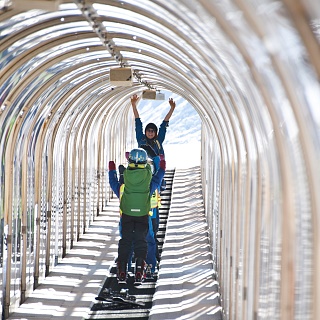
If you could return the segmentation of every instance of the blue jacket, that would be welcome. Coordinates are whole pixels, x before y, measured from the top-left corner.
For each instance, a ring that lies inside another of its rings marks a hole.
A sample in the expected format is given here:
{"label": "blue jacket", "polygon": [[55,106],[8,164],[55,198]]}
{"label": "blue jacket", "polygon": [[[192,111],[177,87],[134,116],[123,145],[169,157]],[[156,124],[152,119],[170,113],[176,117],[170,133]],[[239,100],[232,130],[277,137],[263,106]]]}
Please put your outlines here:
{"label": "blue jacket", "polygon": [[[156,139],[154,139],[154,144],[151,146],[154,150],[157,155],[164,154],[163,145],[162,147],[163,142],[165,139],[167,129],[169,122],[170,121],[164,121],[164,119],[161,125],[160,124],[158,135]],[[143,131],[143,128],[142,123],[140,118],[135,118],[135,123],[136,139],[138,143],[138,146],[149,144],[145,135]]]}
{"label": "blue jacket", "polygon": [[[160,188],[161,182],[164,176],[165,172],[162,168],[159,168],[159,169],[155,175],[154,174],[150,183],[150,197],[158,187],[159,188]],[[110,171],[109,172],[109,182],[110,186],[118,198],[120,198],[120,186],[121,186],[118,180],[117,172],[116,170],[112,170]],[[138,170],[140,169],[135,169]]]}

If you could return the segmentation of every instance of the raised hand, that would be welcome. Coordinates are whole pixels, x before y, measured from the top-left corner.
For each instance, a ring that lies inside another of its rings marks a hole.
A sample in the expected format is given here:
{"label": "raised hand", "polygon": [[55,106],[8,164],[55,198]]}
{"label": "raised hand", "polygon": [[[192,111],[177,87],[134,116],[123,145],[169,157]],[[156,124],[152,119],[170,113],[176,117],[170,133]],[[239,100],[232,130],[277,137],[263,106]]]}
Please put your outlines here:
{"label": "raised hand", "polygon": [[109,161],[109,167],[108,165],[109,171],[116,170],[115,162],[113,161]]}

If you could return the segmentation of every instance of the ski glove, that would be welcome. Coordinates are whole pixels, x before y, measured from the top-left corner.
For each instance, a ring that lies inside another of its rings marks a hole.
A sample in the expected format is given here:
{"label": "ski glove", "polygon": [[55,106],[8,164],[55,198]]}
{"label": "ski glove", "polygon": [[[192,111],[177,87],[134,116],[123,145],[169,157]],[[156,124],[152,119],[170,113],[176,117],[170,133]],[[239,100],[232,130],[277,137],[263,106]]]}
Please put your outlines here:
{"label": "ski glove", "polygon": [[120,174],[123,174],[126,169],[123,165],[119,165],[118,170]]}
{"label": "ski glove", "polygon": [[165,172],[166,168],[166,161],[165,160],[161,160],[160,163],[160,168],[164,170]]}
{"label": "ski glove", "polygon": [[113,161],[109,161],[109,171],[116,170],[115,162]]}

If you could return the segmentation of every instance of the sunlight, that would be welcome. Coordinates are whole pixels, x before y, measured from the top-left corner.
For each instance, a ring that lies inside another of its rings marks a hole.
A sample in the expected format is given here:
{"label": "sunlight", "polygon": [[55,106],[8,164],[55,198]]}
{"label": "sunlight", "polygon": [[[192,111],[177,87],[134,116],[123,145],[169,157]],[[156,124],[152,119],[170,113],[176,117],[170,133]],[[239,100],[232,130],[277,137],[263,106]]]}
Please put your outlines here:
{"label": "sunlight", "polygon": [[193,317],[198,319],[207,318],[210,312],[213,314],[221,310],[219,303],[220,294],[218,293],[219,284],[216,279],[216,271],[213,267],[212,254],[211,256],[208,234],[208,226],[206,222],[201,191],[201,185],[196,183],[199,174],[193,173],[188,173],[180,171],[176,171],[172,197],[172,203],[169,218],[167,224],[167,230],[160,263],[159,278],[157,284],[157,290],[153,298],[154,303],[150,313],[151,315],[158,314],[171,319],[192,319]]}

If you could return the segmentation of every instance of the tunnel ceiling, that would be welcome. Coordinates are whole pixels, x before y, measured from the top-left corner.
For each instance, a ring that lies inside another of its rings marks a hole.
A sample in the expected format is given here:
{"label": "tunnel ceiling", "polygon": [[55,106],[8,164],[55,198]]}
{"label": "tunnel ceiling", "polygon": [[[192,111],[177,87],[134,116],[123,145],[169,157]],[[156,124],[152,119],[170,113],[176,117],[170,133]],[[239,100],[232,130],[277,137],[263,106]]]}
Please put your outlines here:
{"label": "tunnel ceiling", "polygon": [[[202,120],[205,133],[218,138],[222,151],[230,158],[235,151],[227,150],[226,145],[231,144],[236,151],[243,144],[247,150],[251,140],[255,140],[256,150],[271,133],[279,136],[283,130],[289,135],[295,135],[298,129],[300,142],[304,147],[304,156],[313,158],[316,148],[310,141],[310,135],[316,143],[319,139],[316,129],[320,122],[318,109],[320,64],[319,53],[319,8],[314,1],[200,1],[36,1],[29,1],[36,8],[28,11],[21,1],[1,1],[0,80],[1,121],[7,126],[18,116],[39,124],[53,118],[51,124],[59,122],[60,116],[77,113],[82,118],[88,110],[102,113],[118,109],[131,94],[147,89],[165,89],[180,95],[189,101],[198,112]],[[131,67],[134,71],[134,82],[132,87],[113,87],[109,81],[109,69],[118,66]],[[51,2],[58,10],[50,11],[36,9]],[[304,126],[311,121],[312,126]]]}
{"label": "tunnel ceiling", "polygon": [[[299,142],[305,146],[303,151],[306,158],[313,158],[316,147],[310,141],[310,135],[317,143],[319,138],[315,129],[320,121],[317,102],[319,98],[320,53],[319,46],[319,8],[314,1],[206,1],[46,1],[29,1],[26,9],[23,1],[1,1],[1,26],[0,59],[1,69],[0,86],[1,120],[7,128],[17,116],[30,119],[40,125],[48,120],[53,127],[61,116],[72,114],[84,119],[88,110],[102,115],[110,110],[122,110],[132,93],[148,89],[165,89],[180,95],[189,101],[198,112],[202,120],[205,135],[214,136],[219,140],[221,151],[229,160],[244,146],[245,151],[240,158],[248,152],[248,145],[254,140],[253,155],[273,135],[280,137],[283,130],[290,136],[299,131]],[[131,67],[134,71],[133,87],[115,87],[110,85],[109,69],[118,66]],[[49,3],[58,10],[50,11],[36,9]],[[304,126],[311,121],[315,126]],[[281,145],[277,142],[276,148],[281,149]],[[27,10],[31,4],[35,9]],[[231,145],[233,149],[228,150],[227,145]]]}

